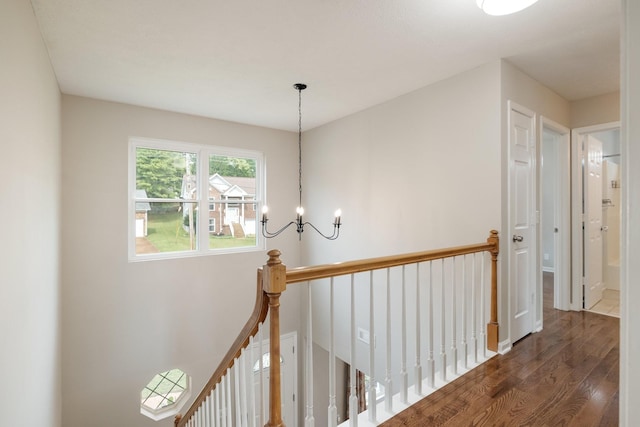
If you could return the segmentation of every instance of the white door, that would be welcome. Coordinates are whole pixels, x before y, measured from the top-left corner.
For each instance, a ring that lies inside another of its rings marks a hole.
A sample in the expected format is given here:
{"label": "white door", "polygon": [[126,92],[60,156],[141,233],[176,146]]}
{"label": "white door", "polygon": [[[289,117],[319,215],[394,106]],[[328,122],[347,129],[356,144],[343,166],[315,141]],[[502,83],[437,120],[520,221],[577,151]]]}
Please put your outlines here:
{"label": "white door", "polygon": [[[281,362],[281,399],[282,403],[281,410],[283,423],[288,427],[294,427],[298,426],[296,414],[297,414],[295,400],[297,377],[296,342],[297,334],[292,333],[281,336],[280,340]],[[265,425],[269,418],[268,410],[269,406],[269,369],[270,363],[269,340],[263,340],[261,351],[259,344],[255,344],[253,352],[254,356],[253,371],[256,401],[256,425]],[[262,356],[262,372],[260,369],[260,353]],[[263,404],[260,406],[260,396],[263,396]],[[261,418],[260,413],[260,407],[264,411]],[[259,392],[262,384],[262,393]]]}
{"label": "white door", "polygon": [[533,331],[535,319],[535,270],[536,238],[535,228],[536,218],[535,189],[535,161],[536,157],[535,134],[535,118],[533,112],[509,102],[509,223],[510,235],[505,237],[509,239],[509,277],[510,311],[510,329],[511,341],[515,342]]}
{"label": "white door", "polygon": [[586,135],[586,155],[584,185],[584,207],[585,211],[584,230],[584,308],[589,309],[602,299],[603,287],[603,274],[602,261],[603,251],[602,228],[602,167],[603,155],[602,142],[592,135]]}

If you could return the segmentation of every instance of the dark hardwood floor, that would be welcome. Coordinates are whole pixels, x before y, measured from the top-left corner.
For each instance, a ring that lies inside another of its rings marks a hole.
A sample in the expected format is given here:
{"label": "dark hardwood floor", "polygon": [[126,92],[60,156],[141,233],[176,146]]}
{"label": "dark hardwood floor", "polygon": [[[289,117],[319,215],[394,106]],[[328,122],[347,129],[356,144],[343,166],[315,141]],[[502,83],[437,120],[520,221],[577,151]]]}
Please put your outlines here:
{"label": "dark hardwood floor", "polygon": [[387,421],[382,426],[618,426],[619,352],[619,319],[591,312],[566,312],[553,309],[553,284],[545,276],[544,291],[544,331],[530,335],[515,343],[511,351],[504,355],[499,355],[449,384]]}

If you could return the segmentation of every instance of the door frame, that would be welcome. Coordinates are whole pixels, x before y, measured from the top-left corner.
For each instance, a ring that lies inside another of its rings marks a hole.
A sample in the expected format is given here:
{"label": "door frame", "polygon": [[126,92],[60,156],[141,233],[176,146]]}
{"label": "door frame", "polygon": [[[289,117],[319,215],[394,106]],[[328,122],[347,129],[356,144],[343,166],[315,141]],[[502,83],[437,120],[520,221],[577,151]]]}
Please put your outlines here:
{"label": "door frame", "polygon": [[[554,309],[569,310],[571,301],[571,205],[570,201],[571,189],[571,130],[564,126],[544,116],[540,116],[539,131],[538,165],[542,165],[542,142],[544,131],[548,130],[558,135],[560,139],[556,140],[558,157],[557,162],[558,185],[555,200],[554,225],[559,231],[554,234]],[[543,248],[542,241],[542,227],[538,227],[538,233],[539,249],[537,257],[539,263],[537,289],[538,295],[543,295],[542,252]],[[543,203],[542,190],[542,174],[538,173],[539,200],[537,209],[541,212]],[[543,318],[542,312],[544,304],[540,303],[538,309],[541,323]]]}
{"label": "door frame", "polygon": [[582,179],[583,169],[582,164],[584,157],[584,148],[583,143],[584,137],[588,134],[605,131],[621,129],[621,121],[616,121],[601,124],[577,128],[571,130],[571,146],[572,150],[571,159],[572,165],[571,180],[571,197],[572,241],[571,245],[572,249],[572,265],[571,296],[570,309],[576,311],[584,310],[583,301],[584,292],[583,287],[584,268],[583,261],[584,252],[583,225],[583,184]]}

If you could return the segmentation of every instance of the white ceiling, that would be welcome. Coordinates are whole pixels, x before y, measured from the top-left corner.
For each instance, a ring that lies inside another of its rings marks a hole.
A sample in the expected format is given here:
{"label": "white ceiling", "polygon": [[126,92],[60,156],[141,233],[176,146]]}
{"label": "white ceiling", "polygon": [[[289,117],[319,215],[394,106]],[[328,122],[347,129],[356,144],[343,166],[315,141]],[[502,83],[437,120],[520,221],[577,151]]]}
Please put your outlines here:
{"label": "white ceiling", "polygon": [[62,92],[72,94],[282,129],[297,130],[297,94],[291,84],[302,81],[310,86],[303,94],[303,128],[308,129],[370,107],[439,80],[503,57],[568,100],[574,100],[619,90],[619,0],[542,0],[519,14],[499,17],[486,16],[476,5],[476,0],[41,0],[31,0]]}

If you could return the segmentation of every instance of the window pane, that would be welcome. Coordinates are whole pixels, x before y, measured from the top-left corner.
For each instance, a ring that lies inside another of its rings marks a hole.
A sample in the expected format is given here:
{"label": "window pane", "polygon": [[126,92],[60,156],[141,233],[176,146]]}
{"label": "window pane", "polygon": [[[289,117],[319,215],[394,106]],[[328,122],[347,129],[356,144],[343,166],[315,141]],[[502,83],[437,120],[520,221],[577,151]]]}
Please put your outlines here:
{"label": "window pane", "polygon": [[251,158],[211,155],[209,159],[209,227],[210,237],[209,241],[211,249],[217,249],[256,246],[256,212],[254,207],[256,198],[256,160]]}
{"label": "window pane", "polygon": [[148,198],[180,198],[195,199],[195,182],[197,157],[195,153],[172,151],[137,147],[136,152],[136,190],[143,190]]}
{"label": "window pane", "polygon": [[256,160],[251,158],[225,156],[211,155],[209,162],[209,175],[212,176],[216,174],[226,177],[238,177],[255,178],[256,174]]}
{"label": "window pane", "polygon": [[209,212],[209,244],[211,249],[215,249],[256,246],[256,212],[252,207],[252,203],[235,203],[215,203],[215,209]]}
{"label": "window pane", "polygon": [[136,254],[150,254],[157,253],[191,251],[197,249],[197,216],[198,212],[196,203],[183,203],[163,202],[147,203],[144,209],[138,209],[139,201],[136,205],[135,221],[136,225]]}

